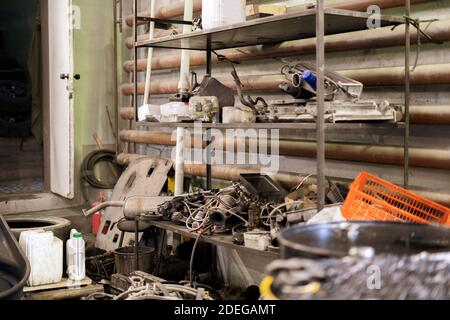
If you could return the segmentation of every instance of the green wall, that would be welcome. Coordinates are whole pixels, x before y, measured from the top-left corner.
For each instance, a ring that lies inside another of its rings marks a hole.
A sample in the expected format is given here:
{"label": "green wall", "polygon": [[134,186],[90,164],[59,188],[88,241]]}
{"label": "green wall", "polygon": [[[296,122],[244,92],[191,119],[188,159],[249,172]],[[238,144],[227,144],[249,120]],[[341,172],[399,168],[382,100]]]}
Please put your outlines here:
{"label": "green wall", "polygon": [[80,176],[80,167],[84,158],[88,153],[96,148],[93,134],[97,133],[105,146],[114,150],[115,141],[113,135],[113,130],[110,126],[105,106],[109,108],[114,123],[115,108],[113,96],[116,89],[114,85],[114,22],[114,0],[73,0],[73,5],[80,7],[81,19],[81,29],[74,29],[74,73],[81,75],[81,79],[74,82],[74,115],[75,137],[75,201],[81,201],[82,197],[79,186]]}

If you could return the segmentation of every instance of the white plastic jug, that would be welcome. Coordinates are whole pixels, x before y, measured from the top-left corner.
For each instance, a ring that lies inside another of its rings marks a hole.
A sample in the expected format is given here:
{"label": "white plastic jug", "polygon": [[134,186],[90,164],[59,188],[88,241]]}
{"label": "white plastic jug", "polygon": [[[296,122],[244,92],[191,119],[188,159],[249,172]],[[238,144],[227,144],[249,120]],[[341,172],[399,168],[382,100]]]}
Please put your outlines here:
{"label": "white plastic jug", "polygon": [[19,243],[30,263],[31,271],[27,284],[29,286],[37,286],[61,282],[63,269],[63,241],[53,236],[53,232],[44,232],[42,229],[37,231],[26,231],[22,232],[19,239]]}
{"label": "white plastic jug", "polygon": [[202,0],[202,25],[204,29],[208,29],[226,25],[244,22],[246,21],[246,0]]}
{"label": "white plastic jug", "polygon": [[74,229],[72,229],[70,233],[70,239],[66,243],[66,253],[67,269],[68,279],[75,281],[79,281],[83,280],[86,276],[85,271],[85,241],[84,241],[81,233]]}

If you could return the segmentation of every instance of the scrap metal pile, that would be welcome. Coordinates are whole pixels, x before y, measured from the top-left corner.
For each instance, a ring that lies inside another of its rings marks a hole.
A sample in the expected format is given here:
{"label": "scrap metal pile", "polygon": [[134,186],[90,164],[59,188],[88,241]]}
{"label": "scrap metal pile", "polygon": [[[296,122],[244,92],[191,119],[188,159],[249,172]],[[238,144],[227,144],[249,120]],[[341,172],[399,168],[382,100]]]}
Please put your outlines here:
{"label": "scrap metal pile", "polygon": [[208,291],[201,287],[195,288],[186,285],[174,284],[168,282],[160,278],[141,271],[134,271],[129,277],[118,274],[113,274],[110,285],[113,292],[109,293],[93,293],[84,300],[213,300]]}
{"label": "scrap metal pile", "polygon": [[410,256],[386,255],[376,255],[371,257],[351,256],[341,259],[331,259],[313,260],[297,258],[276,261],[269,265],[267,271],[272,276],[273,280],[270,290],[278,299],[350,299],[384,299],[407,300],[423,300],[450,299],[450,253],[431,254],[427,253],[423,253]]}
{"label": "scrap metal pile", "polygon": [[287,226],[306,221],[317,212],[316,209],[317,187],[304,179],[301,184],[290,193],[287,192],[267,176],[263,175],[241,175],[241,183],[234,183],[227,188],[190,194],[173,198],[159,206],[155,213],[165,219],[185,226],[189,231],[201,233],[205,232],[218,233],[232,231],[235,243],[251,246],[250,241],[244,241],[253,237],[259,244],[265,243],[261,246],[252,246],[257,249],[266,250],[271,245],[276,245],[276,239],[281,229]]}

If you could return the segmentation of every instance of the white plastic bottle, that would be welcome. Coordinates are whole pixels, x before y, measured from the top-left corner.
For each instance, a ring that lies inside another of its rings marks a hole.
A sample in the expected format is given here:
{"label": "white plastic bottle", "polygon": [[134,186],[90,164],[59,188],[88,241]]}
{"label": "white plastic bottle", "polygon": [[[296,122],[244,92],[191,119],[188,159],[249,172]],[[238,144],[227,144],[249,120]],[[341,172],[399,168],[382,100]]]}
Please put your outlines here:
{"label": "white plastic bottle", "polygon": [[208,29],[217,27],[227,25],[244,22],[246,21],[246,0],[202,0],[202,23],[204,29]]}
{"label": "white plastic bottle", "polygon": [[72,229],[70,233],[70,239],[67,241],[66,246],[67,273],[70,280],[77,281],[81,281],[86,277],[85,270],[85,243],[81,233],[74,229]]}

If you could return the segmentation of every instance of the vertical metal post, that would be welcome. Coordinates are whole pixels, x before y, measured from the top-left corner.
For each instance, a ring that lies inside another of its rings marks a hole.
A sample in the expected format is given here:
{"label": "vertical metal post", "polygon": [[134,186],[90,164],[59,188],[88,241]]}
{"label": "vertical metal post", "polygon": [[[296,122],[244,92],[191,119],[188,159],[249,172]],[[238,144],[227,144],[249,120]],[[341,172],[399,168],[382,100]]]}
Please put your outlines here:
{"label": "vertical metal post", "polygon": [[409,182],[409,149],[410,127],[410,45],[411,47],[410,38],[410,25],[409,20],[411,11],[410,4],[410,0],[405,0],[405,65],[405,96],[404,94],[405,102],[404,100],[405,108],[405,121],[404,144],[404,186],[408,188]]}
{"label": "vertical metal post", "polygon": [[139,217],[140,216],[136,215],[135,220],[135,270],[138,271],[139,269]]}
{"label": "vertical metal post", "polygon": [[[207,147],[206,152],[206,162],[207,160],[206,167],[206,184],[207,190],[211,190],[212,188],[212,158],[211,151],[212,153],[211,146],[211,129],[208,129],[206,132]],[[206,64],[206,71],[207,75],[211,75],[212,73],[212,57],[211,44],[211,40],[212,39],[208,38]]]}
{"label": "vertical metal post", "polygon": [[324,114],[324,98],[325,94],[324,83],[324,73],[325,63],[324,42],[325,25],[324,16],[324,0],[317,0],[316,7],[316,48],[317,80],[317,117],[316,121],[317,139],[317,171],[318,193],[318,211],[323,210],[325,203],[325,176],[324,172],[325,162],[325,137]]}
{"label": "vertical metal post", "polygon": [[207,190],[211,190],[212,188],[212,158],[211,151],[212,153],[211,146],[211,129],[207,129],[206,132],[206,140],[207,144],[206,155],[206,186]]}
{"label": "vertical metal post", "polygon": [[133,73],[134,81],[134,99],[135,117],[135,121],[138,122],[138,103],[137,99],[138,95],[138,72],[137,67],[138,53],[138,49],[136,45],[138,37],[137,34],[138,25],[137,27],[138,4],[138,0],[134,0],[133,5],[133,26],[134,48],[134,75]]}

